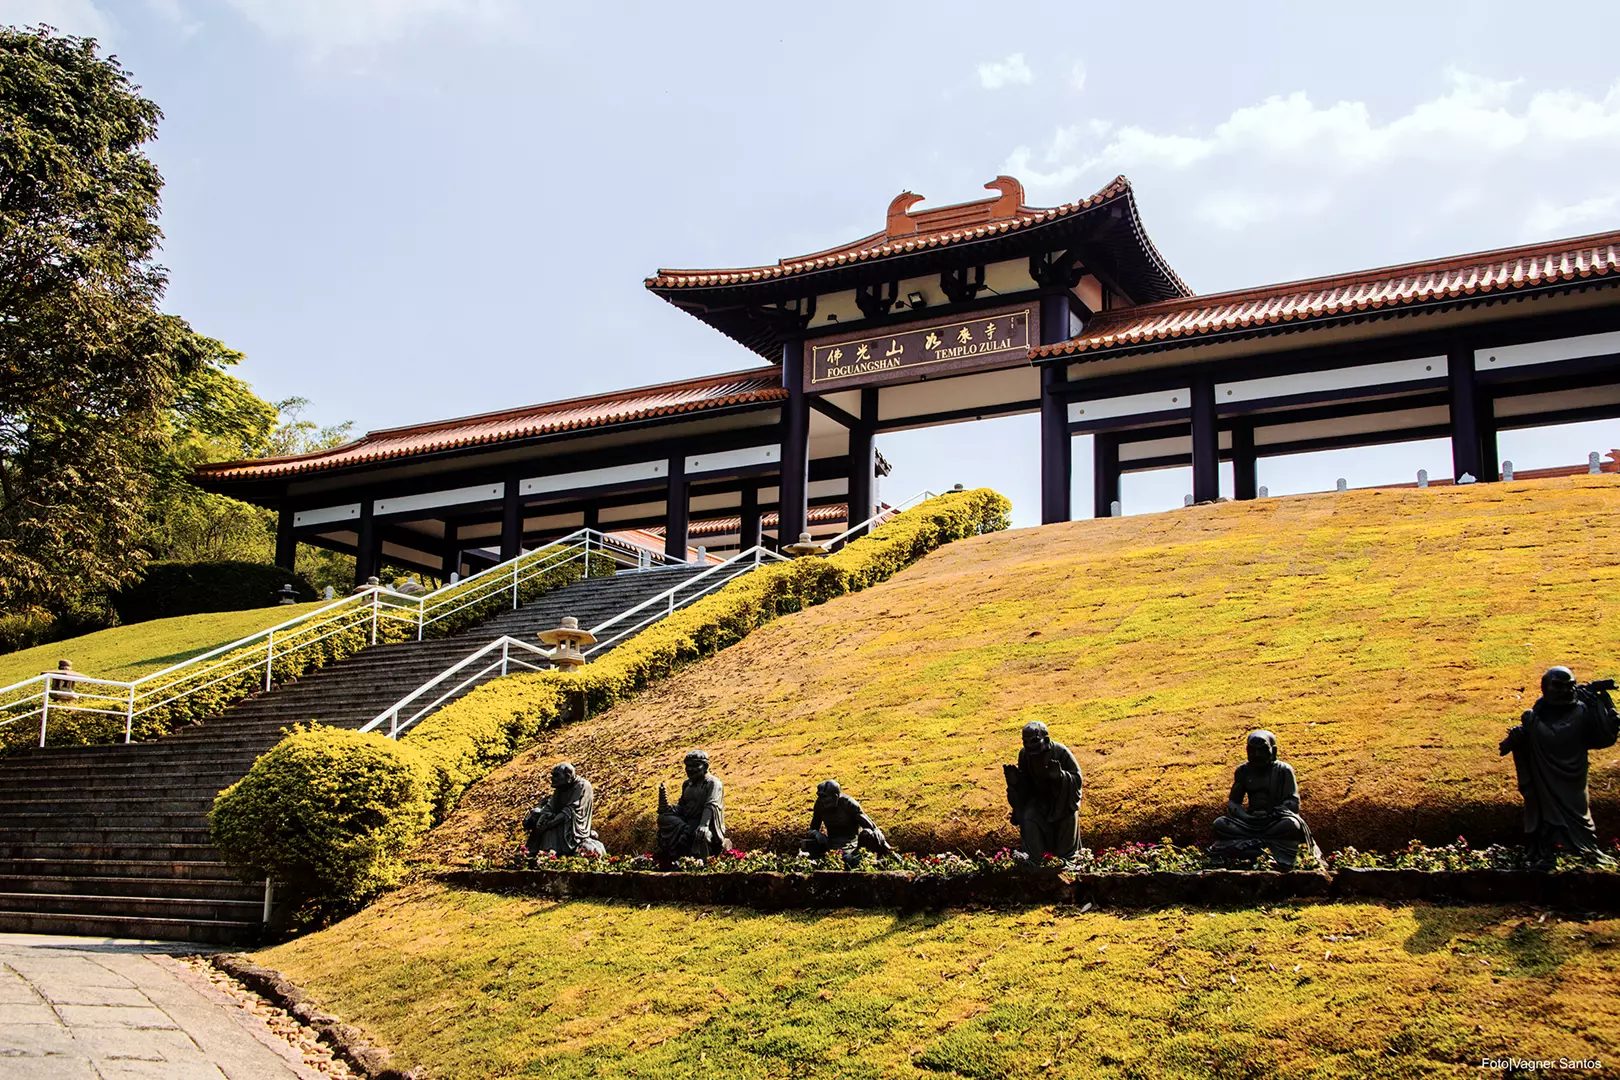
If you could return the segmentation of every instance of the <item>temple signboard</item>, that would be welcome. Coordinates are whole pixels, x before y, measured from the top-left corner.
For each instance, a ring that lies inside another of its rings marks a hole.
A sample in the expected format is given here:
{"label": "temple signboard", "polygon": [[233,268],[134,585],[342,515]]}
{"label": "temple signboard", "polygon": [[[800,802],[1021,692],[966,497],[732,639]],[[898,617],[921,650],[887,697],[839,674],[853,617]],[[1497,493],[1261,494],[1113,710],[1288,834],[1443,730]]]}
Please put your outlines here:
{"label": "temple signboard", "polygon": [[1010,362],[1026,362],[1032,341],[1030,329],[1033,307],[1020,307],[980,313],[964,318],[857,338],[809,342],[806,369],[807,389],[821,392],[856,386],[908,381],[940,374],[1004,367]]}

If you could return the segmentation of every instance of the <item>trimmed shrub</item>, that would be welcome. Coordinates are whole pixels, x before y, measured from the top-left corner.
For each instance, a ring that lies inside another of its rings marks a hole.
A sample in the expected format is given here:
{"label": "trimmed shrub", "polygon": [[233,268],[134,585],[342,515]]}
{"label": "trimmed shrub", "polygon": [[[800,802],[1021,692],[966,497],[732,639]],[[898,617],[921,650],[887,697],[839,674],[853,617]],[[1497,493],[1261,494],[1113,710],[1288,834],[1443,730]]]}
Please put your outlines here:
{"label": "trimmed shrub", "polygon": [[378,735],[310,725],[298,727],[257,761],[245,777],[219,794],[209,816],[213,837],[245,880],[273,879],[288,887],[298,921],[306,921],[320,911],[331,913],[352,908],[398,880],[404,868],[402,854],[429,826],[432,814],[428,783],[432,773],[419,749]]}
{"label": "trimmed shrub", "polygon": [[[545,729],[559,722],[570,695],[584,693],[589,713],[605,709],[685,666],[735,643],[769,620],[879,583],[946,542],[1009,527],[1010,502],[988,488],[942,495],[903,513],[835,555],[768,565],[752,572],[642,631],[601,659],[576,672],[550,671],[502,678],[485,685],[420,722],[404,741],[416,750],[436,819],[442,820],[465,788],[504,762]],[[228,862],[236,866],[257,866],[234,842],[216,831],[215,842]]]}
{"label": "trimmed shrub", "polygon": [[315,600],[315,590],[296,573],[276,566],[242,561],[188,563],[160,562],[149,564],[140,582],[112,596],[112,602],[121,623],[137,623],[157,618],[274,606],[277,602],[275,594],[284,584],[294,585],[300,603]]}

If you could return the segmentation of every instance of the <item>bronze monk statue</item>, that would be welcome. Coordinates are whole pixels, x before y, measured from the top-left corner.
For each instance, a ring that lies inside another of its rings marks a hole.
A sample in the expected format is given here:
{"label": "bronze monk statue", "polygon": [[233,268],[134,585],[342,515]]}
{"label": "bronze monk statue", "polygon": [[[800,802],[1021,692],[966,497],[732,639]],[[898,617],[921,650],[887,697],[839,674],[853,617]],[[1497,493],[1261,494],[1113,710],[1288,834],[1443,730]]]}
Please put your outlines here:
{"label": "bronze monk statue", "polygon": [[724,829],[723,785],[719,777],[709,772],[709,755],[701,750],[694,750],[685,755],[684,764],[687,778],[683,783],[678,801],[672,807],[662,782],[659,789],[658,828],[658,857],[665,863],[684,857],[709,858],[729,848]]}
{"label": "bronze monk statue", "polygon": [[1247,763],[1236,767],[1226,814],[1213,822],[1217,841],[1208,849],[1211,856],[1220,861],[1247,860],[1266,851],[1283,870],[1294,870],[1302,850],[1310,853],[1320,866],[1322,857],[1300,812],[1300,800],[1296,777],[1291,766],[1278,760],[1277,738],[1267,730],[1256,730],[1247,735]]}
{"label": "bronze monk statue", "polygon": [[1541,697],[1499,745],[1500,754],[1513,756],[1518,786],[1524,800],[1523,824],[1532,868],[1551,869],[1559,852],[1580,856],[1610,867],[1614,861],[1602,851],[1590,809],[1588,786],[1588,751],[1614,746],[1620,733],[1620,718],[1608,693],[1616,686],[1612,680],[1578,686],[1569,668],[1560,666],[1549,669],[1541,679]]}
{"label": "bronze monk statue", "polygon": [[522,824],[527,833],[527,848],[532,855],[547,852],[562,856],[606,854],[605,849],[592,828],[593,806],[593,787],[586,779],[579,777],[572,763],[562,762],[553,767],[551,774],[553,793],[546,801],[528,811]]}
{"label": "bronze monk statue", "polygon": [[1071,752],[1064,745],[1051,741],[1046,724],[1036,721],[1025,725],[1022,732],[1023,746],[1016,766],[1004,765],[1011,823],[1020,827],[1022,852],[1031,859],[1038,860],[1048,855],[1070,862],[1078,855],[1080,842],[1078,822],[1083,783],[1080,767]]}
{"label": "bronze monk statue", "polygon": [[827,780],[818,786],[809,832],[801,844],[800,854],[816,860],[834,849],[843,852],[846,863],[852,861],[859,850],[867,850],[879,855],[889,854],[891,849],[882,832],[854,798],[843,794],[837,781]]}

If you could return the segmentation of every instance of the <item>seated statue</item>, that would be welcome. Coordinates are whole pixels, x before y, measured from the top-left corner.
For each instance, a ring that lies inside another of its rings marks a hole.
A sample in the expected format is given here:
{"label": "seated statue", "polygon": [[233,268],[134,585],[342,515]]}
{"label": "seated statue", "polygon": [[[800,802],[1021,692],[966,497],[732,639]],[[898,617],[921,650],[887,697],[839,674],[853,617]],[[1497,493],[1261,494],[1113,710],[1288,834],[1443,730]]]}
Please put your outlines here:
{"label": "seated statue", "polygon": [[561,856],[586,855],[599,856],[607,854],[592,826],[593,808],[593,789],[588,780],[578,776],[572,763],[563,762],[554,766],[550,775],[554,791],[547,800],[528,811],[523,820],[523,826],[527,833],[527,850],[535,855],[545,852]]}
{"label": "seated statue", "polygon": [[1209,854],[1219,861],[1247,861],[1267,852],[1283,870],[1294,870],[1302,850],[1309,852],[1320,864],[1322,857],[1300,812],[1300,800],[1295,773],[1290,765],[1279,761],[1276,736],[1267,730],[1256,730],[1247,735],[1247,762],[1236,769],[1225,815],[1213,822],[1217,841],[1209,847]]}
{"label": "seated statue", "polygon": [[1590,809],[1588,785],[1588,751],[1615,745],[1620,731],[1620,717],[1609,695],[1612,681],[1577,686],[1572,671],[1562,666],[1549,669],[1541,680],[1541,696],[1498,747],[1502,755],[1512,754],[1519,788],[1524,800],[1523,824],[1532,868],[1551,869],[1560,852],[1584,857],[1605,867],[1614,863],[1602,850]]}
{"label": "seated statue", "polygon": [[1046,724],[1036,721],[1025,725],[1022,732],[1023,746],[1016,766],[1004,764],[1011,823],[1020,827],[1022,851],[1031,859],[1039,860],[1048,855],[1069,862],[1077,856],[1080,843],[1078,822],[1083,783],[1080,767],[1071,752],[1064,745],[1051,741]]}
{"label": "seated statue", "polygon": [[841,793],[840,784],[828,779],[818,786],[809,832],[801,843],[800,854],[816,860],[833,850],[842,851],[847,862],[852,860],[858,851],[867,850],[879,855],[889,854],[891,849],[882,832],[863,811],[857,800]]}
{"label": "seated statue", "polygon": [[661,783],[659,789],[658,826],[658,858],[667,863],[683,857],[708,858],[727,850],[729,846],[724,830],[723,786],[719,777],[709,772],[709,755],[701,750],[693,750],[686,755],[684,762],[687,779],[683,783],[678,801],[671,807],[665,786]]}

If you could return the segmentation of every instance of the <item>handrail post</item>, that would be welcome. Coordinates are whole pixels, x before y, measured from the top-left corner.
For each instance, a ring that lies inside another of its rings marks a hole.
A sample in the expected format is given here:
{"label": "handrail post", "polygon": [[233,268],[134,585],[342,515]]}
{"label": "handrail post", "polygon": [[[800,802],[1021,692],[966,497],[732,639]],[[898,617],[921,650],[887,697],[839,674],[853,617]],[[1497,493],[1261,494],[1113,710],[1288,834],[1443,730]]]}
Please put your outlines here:
{"label": "handrail post", "polygon": [[502,640],[502,650],[501,673],[504,678],[508,673],[509,648],[510,644],[504,637]]}
{"label": "handrail post", "polygon": [[512,560],[512,609],[517,610],[519,606],[518,581],[518,568],[517,563],[521,553]]}
{"label": "handrail post", "polygon": [[389,738],[397,740],[399,712],[397,705],[390,713],[390,727]]}
{"label": "handrail post", "polygon": [[370,642],[373,646],[377,643],[378,617],[380,598],[380,590],[373,590],[372,595],[372,614],[371,623]]}
{"label": "handrail post", "polygon": [[588,579],[591,572],[590,556],[591,552],[590,541],[590,532],[587,530],[584,537],[584,567],[582,577]]}
{"label": "handrail post", "polygon": [[136,694],[134,682],[131,682],[129,688],[129,697],[126,715],[125,741],[126,745],[132,741],[132,724],[135,707],[135,700]]}
{"label": "handrail post", "polygon": [[42,707],[39,745],[42,749],[45,745],[47,722],[54,676],[47,674],[45,678],[43,703]]}
{"label": "handrail post", "polygon": [[269,692],[272,687],[272,675],[274,654],[273,649],[273,643],[274,629],[267,634],[267,652],[266,669],[264,683],[264,691]]}
{"label": "handrail post", "polygon": [[419,642],[423,639],[423,635],[425,619],[425,598],[418,596],[418,632],[417,639]]}

